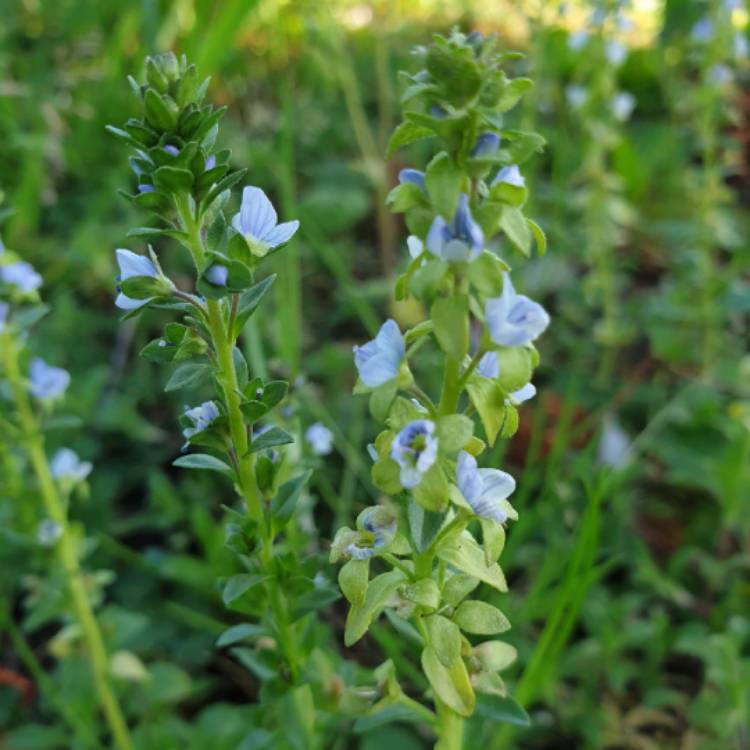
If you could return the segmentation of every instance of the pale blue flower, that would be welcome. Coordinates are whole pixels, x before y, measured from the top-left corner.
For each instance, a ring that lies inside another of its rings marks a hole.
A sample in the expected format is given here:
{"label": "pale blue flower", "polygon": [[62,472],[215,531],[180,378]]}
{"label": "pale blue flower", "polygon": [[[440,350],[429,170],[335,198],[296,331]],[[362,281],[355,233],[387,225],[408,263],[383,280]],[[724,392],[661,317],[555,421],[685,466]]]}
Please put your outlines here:
{"label": "pale blue flower", "polygon": [[410,257],[414,259],[418,257],[422,254],[424,249],[424,245],[421,239],[414,235],[410,235],[407,239],[407,245]]}
{"label": "pale blue flower", "polygon": [[277,214],[272,204],[262,189],[252,186],[246,186],[243,191],[242,200],[240,210],[232,219],[232,225],[237,232],[245,238],[253,254],[262,257],[270,250],[288,242],[298,229],[299,221],[295,220],[279,224]]}
{"label": "pale blue flower", "polygon": [[748,42],[747,36],[741,32],[735,32],[733,39],[733,52],[735,57],[739,59],[747,58],[750,54],[750,45]]}
{"label": "pale blue flower", "polygon": [[625,466],[628,462],[631,441],[629,436],[612,416],[608,415],[604,418],[603,427],[597,453],[598,463],[617,469]]}
{"label": "pale blue flower", "polygon": [[624,121],[628,119],[636,105],[636,100],[634,96],[628,92],[619,92],[612,98],[611,105],[611,110],[614,117],[620,121]]}
{"label": "pale blue flower", "polygon": [[628,52],[626,46],[618,40],[614,39],[608,39],[605,45],[605,55],[609,63],[617,68],[625,61]]}
{"label": "pale blue flower", "polygon": [[75,483],[84,481],[92,471],[93,466],[90,462],[82,461],[74,451],[68,448],[62,448],[55,453],[50,462],[50,471],[54,479],[64,480]]}
{"label": "pale blue flower", "polygon": [[391,456],[401,467],[400,478],[401,484],[408,489],[416,487],[421,481],[423,475],[436,462],[438,450],[438,439],[434,436],[435,430],[435,424],[429,420],[418,420],[408,423],[398,434],[391,445]]}
{"label": "pale blue flower", "polygon": [[49,365],[41,357],[36,357],[31,361],[29,375],[31,393],[38,399],[53,399],[62,396],[70,384],[70,375],[65,369]]}
{"label": "pale blue flower", "polygon": [[21,293],[30,293],[37,290],[42,284],[42,278],[35,270],[32,265],[24,261],[18,261],[7,265],[0,266],[0,280],[6,283],[15,286]]}
{"label": "pale blue flower", "polygon": [[464,497],[476,515],[502,524],[508,517],[510,508],[507,499],[514,491],[517,484],[511,475],[501,470],[485,468],[479,469],[475,458],[466,451],[461,451],[458,456],[456,471],[457,486]]}
{"label": "pale blue flower", "polygon": [[357,524],[360,530],[355,539],[344,548],[344,552],[352,559],[362,560],[371,558],[380,550],[388,546],[392,542],[397,530],[397,519],[388,509],[381,506],[375,506],[364,510],[359,516]]}
{"label": "pale blue flower", "polygon": [[7,303],[0,302],[0,332],[2,332],[5,327],[6,321],[7,321],[10,308]]}
{"label": "pale blue flower", "polygon": [[321,456],[330,454],[332,450],[334,437],[332,432],[319,421],[309,426],[305,433],[305,439],[315,454]]}
{"label": "pale blue flower", "polygon": [[708,80],[717,86],[724,86],[732,82],[733,78],[732,70],[727,65],[721,64],[714,64],[708,71]]}
{"label": "pale blue flower", "polygon": [[501,141],[500,136],[493,132],[485,132],[478,137],[476,142],[472,151],[472,156],[476,157],[480,157],[492,155],[498,151]]}
{"label": "pale blue flower", "polygon": [[547,327],[550,321],[549,316],[542,306],[524,295],[518,295],[513,287],[509,274],[505,273],[502,293],[500,297],[488,299],[486,303],[485,314],[491,338],[497,344],[503,346],[521,346],[535,340]]}
{"label": "pale blue flower", "polygon": [[492,182],[492,185],[503,183],[512,185],[518,187],[525,187],[525,179],[520,172],[519,167],[514,164],[501,168]]}
{"label": "pale blue flower", "polygon": [[423,191],[425,190],[425,173],[415,169],[407,168],[400,171],[398,176],[400,184],[409,183],[414,184]]}
{"label": "pale blue flower", "polygon": [[426,244],[429,251],[434,255],[446,261],[471,261],[480,255],[484,247],[484,235],[482,229],[473,219],[469,205],[469,200],[467,194],[461,193],[459,197],[458,204],[453,220],[450,224],[440,215],[436,216],[429,231]]}
{"label": "pale blue flower", "polygon": [[691,36],[694,41],[700,43],[707,43],[714,37],[714,29],[713,24],[709,18],[705,17],[695,23],[691,31]]}
{"label": "pale blue flower", "polygon": [[180,152],[179,148],[173,145],[167,145],[163,147],[166,152],[175,157],[179,156]]}
{"label": "pale blue flower", "polygon": [[532,383],[528,383],[519,389],[510,393],[508,397],[508,400],[512,405],[517,406],[533,398],[536,394],[536,388]]}
{"label": "pale blue flower", "polygon": [[589,41],[589,33],[584,30],[579,30],[570,34],[568,38],[568,48],[577,52],[583,49]]}
{"label": "pale blue flower", "polygon": [[398,374],[405,355],[405,345],[403,337],[396,322],[389,318],[382,326],[374,339],[361,346],[354,346],[354,360],[361,380],[366,386],[375,388],[395,378]]}
{"label": "pale blue flower", "polygon": [[570,107],[574,109],[578,109],[584,105],[588,98],[588,94],[587,90],[584,86],[577,84],[571,84],[566,87],[565,92],[566,99]]}
{"label": "pale blue flower", "polygon": [[483,377],[493,379],[499,377],[500,369],[499,357],[496,352],[491,351],[484,354],[477,366],[477,373]]}
{"label": "pale blue flower", "polygon": [[226,266],[219,264],[214,264],[206,271],[205,276],[209,282],[217,286],[226,286],[229,271]]}
{"label": "pale blue flower", "polygon": [[185,438],[189,439],[194,435],[207,429],[220,415],[217,405],[212,401],[208,401],[192,408],[186,408],[184,413],[187,418],[192,422],[192,426],[184,429],[183,434]]}
{"label": "pale blue flower", "polygon": [[137,189],[140,194],[155,192],[155,188],[153,185],[142,183],[143,184],[138,184]]}
{"label": "pale blue flower", "polygon": [[62,535],[63,531],[62,525],[51,519],[44,519],[38,524],[36,536],[39,544],[46,547],[51,547],[59,540]]}
{"label": "pale blue flower", "polygon": [[[159,278],[159,273],[151,260],[145,256],[136,254],[129,250],[120,248],[116,250],[116,258],[120,271],[117,280],[121,281],[136,277],[144,277]],[[133,299],[120,292],[118,286],[118,295],[114,304],[121,309],[128,310],[138,309],[148,303],[149,299]]]}
{"label": "pale blue flower", "polygon": [[216,167],[217,160],[215,155],[211,155],[206,158],[204,165],[204,171],[208,171]]}

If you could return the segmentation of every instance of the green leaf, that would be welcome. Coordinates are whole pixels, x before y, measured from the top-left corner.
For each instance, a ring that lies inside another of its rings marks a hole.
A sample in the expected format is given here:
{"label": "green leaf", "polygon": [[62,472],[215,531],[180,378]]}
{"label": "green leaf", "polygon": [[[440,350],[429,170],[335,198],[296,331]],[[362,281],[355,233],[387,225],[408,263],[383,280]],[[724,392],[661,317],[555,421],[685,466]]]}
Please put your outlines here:
{"label": "green leaf", "polygon": [[486,641],[473,648],[473,654],[480,662],[483,668],[488,671],[495,672],[501,671],[511,665],[517,659],[517,650],[509,644],[501,641]]}
{"label": "green leaf", "polygon": [[411,499],[408,506],[408,520],[411,537],[415,547],[418,552],[422,552],[428,547],[435,537],[444,523],[446,516],[446,512],[434,512],[426,509]]}
{"label": "green leaf", "polygon": [[344,640],[347,647],[351,646],[363,637],[372,622],[380,613],[390,597],[405,580],[404,574],[399,570],[395,569],[377,576],[370,581],[367,590],[364,603],[360,606],[352,606],[349,611],[346,623]]}
{"label": "green leaf", "polygon": [[426,61],[426,68],[440,87],[449,101],[456,106],[460,107],[467,103],[479,93],[482,81],[482,77],[479,65],[473,58],[473,51],[467,47],[458,48],[443,40],[439,40],[429,46]]}
{"label": "green leaf", "polygon": [[486,518],[480,518],[480,522],[482,529],[482,538],[485,555],[485,561],[488,566],[497,561],[501,554],[505,544],[505,531],[503,525]]}
{"label": "green leaf", "polygon": [[428,640],[442,664],[446,667],[450,667],[461,658],[461,634],[458,625],[442,615],[435,614],[423,619],[428,633]]}
{"label": "green leaf", "polygon": [[500,435],[503,439],[507,439],[513,436],[517,431],[519,423],[519,416],[517,408],[510,404],[506,404],[503,423],[500,431]]}
{"label": "green leaf", "polygon": [[475,589],[476,589],[480,582],[478,578],[462,573],[454,573],[446,582],[443,588],[443,600],[452,606],[457,607],[463,599]]}
{"label": "green leaf", "polygon": [[188,364],[181,365],[173,372],[166,385],[164,391],[169,392],[185,388],[194,389],[208,381],[211,373],[211,368],[205,364]]}
{"label": "green leaf", "polygon": [[369,560],[360,560],[352,559],[343,565],[339,573],[338,579],[341,590],[347,600],[353,605],[359,606],[363,604],[364,602],[369,580]]}
{"label": "green leaf", "polygon": [[487,297],[499,296],[502,292],[503,280],[503,273],[509,269],[508,265],[492,252],[485,250],[478,258],[468,265],[467,275],[471,283],[478,292]]}
{"label": "green leaf", "polygon": [[375,462],[372,467],[371,472],[371,478],[376,487],[384,493],[388,495],[394,495],[399,493],[402,489],[400,478],[400,467],[398,463],[390,457],[386,457]]}
{"label": "green leaf", "polygon": [[539,255],[543,256],[546,252],[547,244],[546,235],[540,226],[534,221],[527,218],[527,223],[534,237]]}
{"label": "green leaf", "polygon": [[498,380],[500,387],[508,393],[518,390],[531,381],[532,375],[532,356],[530,351],[523,347],[502,347],[497,351],[500,372]]}
{"label": "green leaf", "polygon": [[173,461],[173,465],[183,468],[211,470],[227,474],[232,474],[233,470],[228,464],[213,456],[208,454],[188,454],[178,458]]}
{"label": "green leaf", "polygon": [[481,635],[494,635],[507,631],[511,626],[509,621],[499,609],[485,602],[476,600],[463,601],[456,610],[453,616],[454,622],[466,633]]}
{"label": "green leaf", "polygon": [[422,477],[422,479],[418,486],[413,489],[413,496],[415,501],[429,511],[442,511],[447,508],[449,501],[449,485],[439,461],[436,461]]}
{"label": "green leaf", "polygon": [[211,205],[221,194],[230,189],[241,180],[247,172],[247,169],[243,168],[229,174],[215,184],[201,201],[202,211],[207,210]]}
{"label": "green leaf", "polygon": [[239,336],[247,321],[255,311],[263,298],[276,279],[276,274],[272,274],[257,284],[241,293],[238,302],[237,314],[235,322],[233,334],[235,338]]}
{"label": "green leaf", "polygon": [[308,471],[281,485],[271,503],[271,514],[274,520],[280,526],[284,526],[292,516],[296,507],[300,495],[304,487],[309,480],[312,472]]}
{"label": "green leaf", "polygon": [[253,423],[263,417],[269,410],[267,406],[261,402],[256,400],[253,400],[244,402],[239,406],[243,414],[250,423]]}
{"label": "green leaf", "polygon": [[427,204],[426,198],[423,192],[419,186],[411,182],[405,182],[398,185],[391,190],[386,198],[386,204],[394,213],[402,213],[416,206],[423,206]]}
{"label": "green leaf", "polygon": [[476,705],[476,711],[478,715],[496,722],[504,722],[519,726],[531,726],[531,721],[527,713],[521,705],[514,699],[510,696],[503,697],[496,695],[483,694],[478,697]]}
{"label": "green leaf", "polygon": [[472,436],[474,429],[474,423],[470,418],[464,415],[456,414],[452,414],[439,419],[437,423],[437,435],[440,448],[442,452],[454,452],[463,449]]}
{"label": "green leaf", "polygon": [[435,209],[448,221],[453,220],[458,200],[465,178],[464,172],[455,165],[447,152],[443,151],[436,155],[427,166],[425,173],[425,187]]}
{"label": "green leaf", "polygon": [[450,708],[462,716],[467,717],[473,713],[476,699],[465,664],[460,658],[449,668],[445,667],[440,661],[436,652],[433,648],[427,647],[422,653],[422,667],[437,697]]}
{"label": "green leaf", "polygon": [[294,442],[293,437],[284,430],[276,426],[273,426],[253,439],[247,453],[253,453],[262,450],[280,446]]}
{"label": "green leaf", "polygon": [[280,731],[286,741],[284,746],[294,750],[309,750],[317,746],[315,738],[315,718],[316,714],[312,691],[309,683],[286,691],[280,702],[279,711],[283,719],[280,723]]}
{"label": "green leaf", "polygon": [[228,606],[238,599],[251,589],[268,580],[268,576],[253,574],[237,574],[227,579],[223,587],[222,596],[224,604]]}
{"label": "green leaf", "polygon": [[450,297],[439,298],[433,304],[431,310],[431,317],[434,324],[434,333],[443,351],[455,360],[462,361],[468,350],[469,342],[469,329],[468,298],[464,295],[455,295]]}
{"label": "green leaf", "polygon": [[169,166],[163,166],[152,172],[154,183],[158,188],[166,192],[184,192],[189,191],[192,186],[194,178],[192,173],[188,170]]}
{"label": "green leaf", "polygon": [[287,394],[289,385],[286,381],[279,380],[267,381],[263,386],[263,392],[260,400],[269,410],[279,404]]}
{"label": "green leaf", "polygon": [[387,151],[389,157],[398,149],[421,139],[433,137],[436,134],[429,128],[405,121],[398,126],[391,137],[388,144]]}
{"label": "green leaf", "polygon": [[516,130],[504,130],[502,134],[508,145],[500,151],[505,157],[508,164],[515,164],[520,165],[534,153],[542,150],[545,144],[545,140],[539,133]]}
{"label": "green leaf", "polygon": [[530,257],[532,235],[522,211],[518,208],[509,205],[505,205],[502,212],[500,224],[501,228],[508,238],[526,257]]}
{"label": "green leaf", "polygon": [[441,260],[436,258],[428,258],[427,262],[423,263],[419,268],[415,270],[411,279],[411,290],[414,296],[421,299],[434,295],[448,271],[448,264]]}
{"label": "green leaf", "polygon": [[477,376],[469,379],[466,387],[471,401],[479,414],[489,445],[494,445],[497,435],[501,428],[505,419],[506,406],[504,393],[496,380]]}
{"label": "green leaf", "polygon": [[250,623],[240,623],[229,628],[220,635],[216,642],[216,646],[220,648],[233,645],[246,639],[257,638],[266,634],[266,630],[262,627],[256,624]]}
{"label": "green leaf", "polygon": [[402,594],[405,598],[426,609],[431,611],[437,609],[440,604],[440,591],[436,582],[431,578],[423,578],[410,585],[404,587]]}
{"label": "green leaf", "polygon": [[177,108],[174,102],[164,96],[160,96],[154,89],[148,88],[145,93],[144,98],[145,112],[147,121],[158,131],[173,131],[177,123]]}
{"label": "green leaf", "polygon": [[532,87],[533,83],[529,78],[516,78],[511,80],[504,86],[499,99],[496,104],[496,108],[502,112],[510,110],[520,99],[526,91]]}
{"label": "green leaf", "polygon": [[483,550],[468,532],[464,532],[457,538],[451,540],[438,551],[438,557],[461,571],[488,584],[502,593],[507,591],[507,584],[504,576],[499,566],[495,563],[489,566],[486,563]]}
{"label": "green leaf", "polygon": [[369,407],[372,414],[375,419],[381,422],[385,421],[389,413],[393,401],[398,391],[398,379],[397,377],[377,387],[372,392],[369,402]]}

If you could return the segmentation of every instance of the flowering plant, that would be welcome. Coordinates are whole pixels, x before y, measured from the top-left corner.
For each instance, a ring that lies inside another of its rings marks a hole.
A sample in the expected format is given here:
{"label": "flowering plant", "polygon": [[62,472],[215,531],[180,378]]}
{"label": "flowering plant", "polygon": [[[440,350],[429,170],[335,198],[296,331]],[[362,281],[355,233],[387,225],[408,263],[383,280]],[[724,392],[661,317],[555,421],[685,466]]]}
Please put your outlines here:
{"label": "flowering plant", "polygon": [[[380,699],[371,709],[372,714],[397,709],[434,725],[440,750],[462,748],[463,719],[473,714],[479,702],[490,713],[494,701],[510,701],[499,672],[513,661],[516,650],[498,638],[475,644],[473,636],[498,636],[511,626],[502,611],[473,594],[481,582],[502,593],[508,588],[498,561],[505,541],[505,523],[518,517],[509,500],[516,486],[512,476],[496,468],[479,468],[478,458],[499,438],[511,438],[518,426],[518,406],[536,393],[530,379],[539,359],[534,343],[550,322],[544,307],[514,290],[510,266],[496,251],[530,254],[534,240],[543,254],[546,240],[539,226],[523,214],[528,191],[519,166],[544,144],[538,134],[507,128],[502,120],[532,83],[527,78],[508,78],[501,65],[515,55],[499,53],[495,39],[455,32],[416,52],[425,67],[414,75],[404,74],[404,119],[391,138],[390,152],[419,140],[433,139],[441,146],[424,171],[403,169],[387,201],[393,210],[405,214],[411,262],[395,284],[395,299],[414,297],[429,308],[429,319],[402,333],[394,319],[385,322],[374,340],[355,348],[354,359],[360,376],[355,392],[369,395],[371,412],[385,426],[371,447],[373,483],[390,499],[361,512],[353,528],[340,528],[332,544],[331,561],[344,561],[338,579],[350,606],[345,631],[346,645],[355,644],[384,610],[398,629],[420,645],[422,670],[428,680],[436,714],[404,695],[390,665],[384,665]],[[442,390],[435,400],[419,386],[412,371],[419,348],[431,341],[439,348],[444,364]],[[501,232],[503,246],[494,240]]]}
{"label": "flowering plant", "polygon": [[[100,598],[105,576],[87,574],[82,567],[82,559],[89,546],[79,525],[69,519],[69,507],[74,496],[86,492],[86,480],[92,470],[92,463],[83,460],[70,448],[61,448],[49,459],[45,437],[56,407],[64,398],[71,379],[67,371],[31,354],[31,329],[48,311],[38,295],[43,279],[30,264],[4,248],[0,241],[0,450],[2,477],[0,492],[4,523],[13,534],[13,544],[9,544],[13,562],[23,559],[23,573],[28,575],[37,559],[45,573],[47,595],[31,594],[26,599],[27,622],[40,624],[59,617],[73,622],[56,636],[57,640],[80,637],[90,661],[90,674],[99,705],[104,714],[112,745],[119,750],[129,750],[133,747],[123,711],[112,683],[115,664],[107,649],[95,612],[94,602]],[[48,689],[47,697],[59,712],[74,737],[88,747],[101,746],[101,736],[80,716]],[[23,486],[33,490],[28,499],[40,499],[43,516],[39,517],[25,495]],[[7,621],[6,602],[0,601],[0,618]],[[27,658],[36,674],[41,671],[28,653]],[[51,595],[56,588],[64,590],[64,597]],[[48,688],[48,680],[40,680],[42,689]]]}
{"label": "flowering plant", "polygon": [[[261,187],[244,186],[238,212],[227,214],[232,188],[243,180],[246,170],[230,170],[230,151],[216,147],[218,124],[225,111],[202,103],[209,81],[199,82],[195,67],[169,53],[146,60],[146,84],[130,82],[142,106],[142,116],[110,131],[134,149],[130,161],[137,187],[128,197],[138,206],[156,213],[162,226],[138,228],[129,233],[132,238],[164,238],[176,241],[189,253],[194,269],[194,289],[178,288],[161,265],[161,255],[149,245],[147,256],[124,248],[115,251],[119,268],[117,304],[130,318],[149,308],[165,308],[179,314],[179,322],[169,322],[162,335],[147,345],[141,354],[157,362],[177,364],[164,389],[193,391],[211,385],[211,397],[185,409],[182,419],[185,452],[173,464],[189,469],[212,471],[231,482],[243,508],[231,508],[226,541],[244,571],[220,581],[225,605],[251,619],[230,628],[217,640],[262,682],[261,703],[267,707],[263,723],[283,736],[290,724],[282,719],[279,698],[287,695],[284,711],[305,713],[304,725],[312,712],[310,685],[299,678],[307,658],[300,642],[308,614],[338,597],[336,588],[315,577],[316,564],[298,559],[285,536],[309,473],[298,471],[281,449],[294,441],[272,412],[287,396],[288,385],[284,380],[254,377],[236,341],[275,280],[274,274],[257,279],[260,263],[290,241],[299,227],[298,221],[279,222],[276,211]],[[330,434],[319,424],[306,435],[316,454],[330,451]],[[276,736],[263,730],[269,742]]]}

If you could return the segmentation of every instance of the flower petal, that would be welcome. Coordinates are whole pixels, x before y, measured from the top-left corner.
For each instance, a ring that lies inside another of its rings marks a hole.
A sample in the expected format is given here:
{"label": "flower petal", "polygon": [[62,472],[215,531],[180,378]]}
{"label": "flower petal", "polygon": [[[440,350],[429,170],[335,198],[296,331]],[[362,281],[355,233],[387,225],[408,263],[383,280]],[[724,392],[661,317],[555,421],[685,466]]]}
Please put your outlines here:
{"label": "flower petal", "polygon": [[120,278],[123,280],[140,276],[157,277],[158,273],[153,263],[148,257],[134,253],[129,250],[120,248],[116,250],[116,258],[120,271]]}
{"label": "flower petal", "polygon": [[249,234],[261,241],[265,236],[277,223],[277,214],[272,204],[262,189],[254,186],[246,186],[243,191],[240,215],[241,233],[245,235]]}
{"label": "flower petal", "polygon": [[261,239],[272,248],[276,247],[289,241],[299,228],[300,223],[297,219],[277,225],[273,228],[264,236]]}

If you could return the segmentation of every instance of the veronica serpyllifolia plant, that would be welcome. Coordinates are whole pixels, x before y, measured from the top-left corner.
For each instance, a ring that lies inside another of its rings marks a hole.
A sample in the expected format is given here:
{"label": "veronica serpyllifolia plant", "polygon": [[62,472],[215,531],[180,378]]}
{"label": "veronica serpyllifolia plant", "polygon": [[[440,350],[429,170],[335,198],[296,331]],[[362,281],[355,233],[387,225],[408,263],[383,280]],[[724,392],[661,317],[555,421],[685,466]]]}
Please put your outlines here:
{"label": "veronica serpyllifolia plant", "polygon": [[[429,311],[429,318],[404,333],[393,319],[385,322],[374,340],[355,348],[354,359],[360,377],[355,392],[369,395],[372,415],[384,425],[371,448],[373,483],[390,499],[361,512],[354,527],[339,529],[332,546],[331,561],[344,561],[338,580],[350,606],[344,635],[347,646],[359,641],[384,609],[400,632],[419,644],[422,670],[428,682],[435,712],[404,694],[392,663],[388,661],[377,674],[381,698],[370,708],[373,714],[394,706],[434,725],[440,750],[463,748],[463,720],[473,715],[479,700],[491,714],[494,702],[508,700],[499,672],[515,659],[515,650],[497,637],[511,626],[504,614],[477,594],[480,582],[501,593],[508,589],[498,561],[504,545],[506,523],[518,517],[510,502],[516,483],[512,476],[498,468],[479,468],[484,452],[499,438],[510,438],[518,427],[518,406],[536,393],[530,379],[539,359],[534,343],[550,322],[544,307],[514,289],[509,261],[514,254],[529,256],[535,239],[540,253],[546,248],[542,230],[523,214],[528,191],[519,165],[544,144],[540,135],[507,128],[503,119],[532,83],[526,78],[508,78],[501,64],[515,55],[499,53],[496,39],[456,32],[415,53],[425,67],[413,75],[403,74],[404,119],[391,138],[390,151],[427,138],[437,147],[425,170],[403,169],[387,203],[406,218],[410,263],[395,285],[395,299],[417,298]],[[412,368],[423,345],[436,347],[444,363],[441,392],[430,394],[416,382]]]}
{"label": "veronica serpyllifolia plant", "polygon": [[[50,459],[46,448],[45,428],[57,406],[64,398],[71,381],[68,371],[32,354],[31,328],[47,311],[38,294],[43,280],[31,265],[3,246],[0,241],[0,442],[7,443],[8,451],[21,457],[21,478],[27,479],[37,503],[35,508],[26,507],[25,497],[7,497],[5,492],[12,492],[14,483],[5,466],[0,480],[0,502],[10,501],[15,504],[10,513],[2,515],[21,546],[26,561],[42,556],[41,563],[48,572],[51,592],[60,584],[66,594],[61,610],[46,600],[38,605],[47,610],[41,621],[59,617],[73,621],[90,661],[91,677],[109,735],[108,745],[119,750],[132,750],[133,746],[124,715],[112,683],[113,666],[91,601],[99,596],[97,580],[84,572],[81,562],[86,547],[79,527],[69,519],[69,506],[74,495],[84,489],[86,480],[92,469],[91,463],[82,460],[69,448],[60,448]],[[62,719],[69,725],[76,742],[86,742],[85,747],[101,746],[102,736],[52,693],[46,698],[60,710]],[[38,613],[26,621],[39,621]],[[47,681],[41,681],[40,688],[44,691]],[[0,602],[4,612],[7,604]]]}
{"label": "veronica serpyllifolia plant", "polygon": [[[266,380],[252,374],[236,341],[274,280],[273,274],[258,280],[260,261],[281,250],[298,229],[299,221],[280,221],[274,206],[259,186],[244,186],[238,211],[228,211],[233,187],[243,180],[246,170],[231,170],[229,150],[216,147],[218,124],[225,111],[203,103],[208,81],[199,82],[195,67],[169,53],[146,60],[146,83],[130,82],[142,106],[141,116],[111,131],[132,148],[133,190],[127,195],[136,205],[157,214],[159,227],[133,229],[130,236],[166,238],[180,244],[193,261],[193,284],[181,289],[169,278],[151,246],[145,255],[121,248],[115,252],[120,271],[116,304],[132,317],[151,307],[167,307],[179,317],[142,351],[150,360],[177,363],[165,390],[192,389],[211,383],[212,396],[186,409],[182,417],[186,453],[173,462],[178,466],[216,472],[231,483],[244,508],[233,512],[227,541],[246,571],[222,581],[224,603],[254,620],[229,629],[219,640],[219,646],[238,646],[243,640],[262,644],[254,650],[236,648],[237,657],[262,681],[261,701],[267,708],[262,719],[283,733],[285,726],[277,698],[298,686],[304,659],[299,637],[305,615],[337,595],[333,587],[322,585],[285,544],[285,533],[308,475],[287,464],[280,447],[292,442],[292,436],[275,423],[272,411],[285,398],[288,386],[284,380]],[[325,452],[326,435],[318,429],[307,436],[320,452]],[[310,704],[304,685],[291,703],[299,709]]]}

